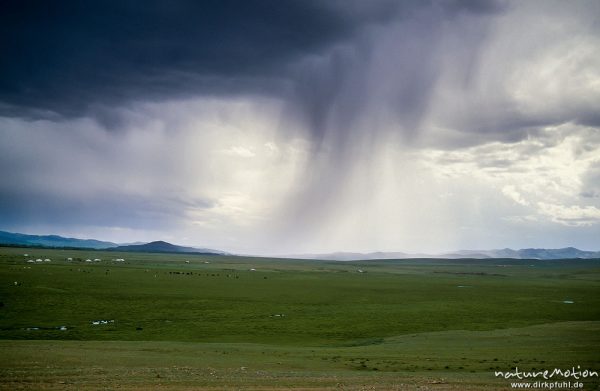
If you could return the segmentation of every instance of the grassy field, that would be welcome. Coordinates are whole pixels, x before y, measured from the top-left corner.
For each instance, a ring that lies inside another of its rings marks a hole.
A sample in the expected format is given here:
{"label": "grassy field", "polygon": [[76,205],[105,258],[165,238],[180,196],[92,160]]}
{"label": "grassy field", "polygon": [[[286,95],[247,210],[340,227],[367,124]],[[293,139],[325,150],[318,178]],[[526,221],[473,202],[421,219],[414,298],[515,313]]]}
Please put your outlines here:
{"label": "grassy field", "polygon": [[[100,251],[0,248],[0,389],[357,389],[510,389],[510,381],[494,377],[494,371],[535,370],[578,367],[600,371],[600,260],[540,261],[504,260],[407,260],[336,262],[171,254],[119,253]],[[586,389],[598,389],[598,377],[582,380]],[[52,262],[26,263],[38,257]]]}

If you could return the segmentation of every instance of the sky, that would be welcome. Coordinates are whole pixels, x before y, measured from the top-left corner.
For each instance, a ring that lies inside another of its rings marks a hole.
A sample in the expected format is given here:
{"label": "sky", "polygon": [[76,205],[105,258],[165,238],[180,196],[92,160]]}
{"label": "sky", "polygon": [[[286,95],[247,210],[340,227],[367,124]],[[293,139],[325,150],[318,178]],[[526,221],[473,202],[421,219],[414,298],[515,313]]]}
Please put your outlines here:
{"label": "sky", "polygon": [[7,0],[0,7],[0,230],[127,242],[165,240],[177,244],[213,248],[236,253],[264,255],[306,253],[392,251],[435,253],[464,249],[481,249],[574,246],[586,250],[600,250],[600,3],[596,1],[489,1],[287,0],[59,1]]}

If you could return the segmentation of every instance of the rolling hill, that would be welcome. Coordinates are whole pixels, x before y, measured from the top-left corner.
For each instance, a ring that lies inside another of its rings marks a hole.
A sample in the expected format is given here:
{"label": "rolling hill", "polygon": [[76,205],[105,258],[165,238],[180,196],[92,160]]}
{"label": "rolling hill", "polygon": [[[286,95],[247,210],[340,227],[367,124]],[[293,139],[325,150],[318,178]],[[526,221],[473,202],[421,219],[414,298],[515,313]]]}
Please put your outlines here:
{"label": "rolling hill", "polygon": [[[332,260],[342,261],[388,259],[430,258],[451,259],[471,258],[476,259],[499,258],[552,260],[565,259],[600,259],[600,251],[586,251],[571,247],[557,249],[529,248],[516,250],[508,248],[489,250],[464,250],[439,254],[413,254],[401,252],[374,252],[368,253],[346,252],[340,252],[321,254],[306,254],[282,256],[286,258]],[[9,246],[35,246],[55,248],[67,247],[72,248],[80,248],[103,249],[114,251],[172,253],[228,254],[222,251],[211,249],[180,246],[163,241],[155,241],[147,243],[121,244],[101,240],[71,238],[54,235],[33,235],[0,231],[0,245]]]}
{"label": "rolling hill", "polygon": [[164,241],[155,241],[147,243],[120,244],[92,239],[85,239],[71,238],[54,235],[33,235],[0,231],[0,245],[9,246],[17,246],[55,248],[80,248],[132,252],[144,252],[187,253],[218,254],[226,254],[225,252],[211,249],[187,247],[175,245]]}
{"label": "rolling hill", "polygon": [[64,237],[56,235],[32,235],[17,233],[13,233],[4,231],[0,231],[0,244],[9,245],[37,246],[52,247],[63,247],[84,248],[105,249],[118,246],[118,244],[110,242],[91,239],[81,239]]}
{"label": "rolling hill", "polygon": [[175,245],[164,241],[154,241],[149,243],[134,245],[126,245],[109,248],[108,250],[113,251],[139,252],[168,253],[192,253],[215,254],[226,254],[220,251],[211,249],[187,247]]}
{"label": "rolling hill", "polygon": [[464,250],[440,254],[413,254],[398,252],[380,252],[362,253],[340,252],[321,254],[306,254],[289,256],[290,258],[307,259],[315,259],[345,261],[387,259],[406,259],[423,258],[456,259],[468,258],[477,259],[508,258],[513,259],[534,259],[547,260],[570,259],[600,259],[600,251],[586,251],[571,247],[556,249],[531,248],[515,250],[509,248],[493,250]]}

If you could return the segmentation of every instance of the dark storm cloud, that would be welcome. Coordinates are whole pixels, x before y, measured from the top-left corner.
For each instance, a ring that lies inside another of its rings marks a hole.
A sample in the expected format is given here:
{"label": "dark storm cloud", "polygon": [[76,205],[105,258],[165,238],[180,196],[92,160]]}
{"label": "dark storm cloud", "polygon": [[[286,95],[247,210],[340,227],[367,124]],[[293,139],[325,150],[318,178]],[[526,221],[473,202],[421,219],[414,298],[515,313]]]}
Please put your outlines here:
{"label": "dark storm cloud", "polygon": [[[483,69],[479,60],[489,41],[489,30],[495,16],[503,15],[516,5],[499,0],[394,1],[240,0],[170,1],[45,2],[32,0],[18,1],[4,1],[0,7],[0,115],[29,118],[92,117],[109,129],[122,126],[122,112],[116,109],[138,101],[160,101],[210,95],[258,94],[276,96],[290,103],[288,112],[306,128],[309,137],[318,144],[326,138],[343,152],[343,144],[354,142],[351,133],[378,132],[377,128],[395,126],[397,133],[409,141],[419,135],[424,117],[431,113],[431,104],[447,86],[440,87],[439,78],[449,69],[455,69],[453,88],[458,88],[435,118],[443,125],[465,134],[473,142],[495,139],[510,142],[527,137],[528,129],[570,121],[595,126],[600,122],[593,104],[581,103],[529,113],[503,95],[501,80],[481,97],[469,95],[477,90],[477,77],[491,69]],[[469,143],[460,137],[456,140],[443,140],[449,147]],[[583,2],[575,4],[578,8],[593,10],[595,6]],[[508,58],[526,55],[531,47],[520,53],[504,53]],[[515,24],[515,40],[526,29]],[[488,77],[500,79],[502,71]]]}
{"label": "dark storm cloud", "polygon": [[[419,9],[442,10],[450,18],[462,12],[479,13],[497,12],[501,7],[494,1],[445,1],[441,2],[351,1],[326,2],[291,0],[283,2],[274,0],[134,1],[85,2],[77,1],[50,2],[26,0],[2,2],[0,16],[0,113],[11,116],[30,117],[83,116],[92,114],[108,127],[118,122],[118,116],[109,109],[135,100],[159,100],[209,94],[254,93],[279,93],[297,82],[297,73],[289,71],[293,64],[309,55],[319,54],[323,49],[349,39],[365,25],[388,21],[398,15],[409,18]],[[311,80],[300,94],[310,100],[305,108],[315,124],[331,104],[345,70],[342,58],[322,74],[313,73],[306,76]],[[432,24],[417,31],[405,31],[415,39],[427,38]],[[421,104],[400,95],[398,104],[418,110]],[[411,92],[427,87],[415,82]],[[403,69],[410,73],[416,69]]]}
{"label": "dark storm cloud", "polygon": [[184,1],[120,1],[98,2],[65,1],[55,2],[18,0],[2,2],[0,17],[1,62],[0,97],[6,114],[21,115],[23,109],[54,111],[66,116],[81,115],[92,106],[113,105],[133,99],[161,99],[174,95],[213,93],[249,88],[271,89],[268,79],[285,63],[295,57],[314,50],[349,33],[353,27],[350,19],[340,17],[330,10],[309,1],[281,1],[269,0],[246,1],[224,0]]}

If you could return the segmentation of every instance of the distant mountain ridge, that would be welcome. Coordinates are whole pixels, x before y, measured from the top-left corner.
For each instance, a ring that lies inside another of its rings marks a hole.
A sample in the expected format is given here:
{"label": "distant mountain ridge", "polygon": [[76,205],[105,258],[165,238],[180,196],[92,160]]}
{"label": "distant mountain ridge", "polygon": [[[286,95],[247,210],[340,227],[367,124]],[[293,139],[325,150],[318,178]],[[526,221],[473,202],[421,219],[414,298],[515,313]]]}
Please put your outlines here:
{"label": "distant mountain ridge", "polygon": [[107,250],[114,251],[137,252],[179,253],[193,253],[216,254],[225,254],[225,253],[217,250],[202,248],[185,247],[176,245],[163,241],[154,241],[149,243],[134,245],[127,245],[110,248]]}
{"label": "distant mountain ridge", "polygon": [[578,258],[587,259],[591,259],[600,258],[600,251],[585,251],[570,247],[556,249],[530,248],[515,250],[507,248],[498,250],[480,251],[471,251],[465,250],[452,253],[444,254],[447,258],[503,258],[526,259],[574,259]]}
{"label": "distant mountain ridge", "polygon": [[53,248],[80,248],[130,252],[154,252],[177,253],[191,253],[214,254],[222,255],[227,253],[218,250],[180,246],[162,241],[158,241],[147,243],[124,244],[120,245],[116,243],[91,239],[85,239],[69,238],[56,235],[32,235],[0,231],[0,245],[19,246],[37,246]]}
{"label": "distant mountain ridge", "polygon": [[[340,252],[321,254],[305,254],[284,256],[284,258],[334,260],[342,261],[388,259],[429,258],[454,259],[465,258],[486,259],[497,258],[530,259],[550,260],[557,259],[600,259],[600,251],[588,251],[580,250],[574,247],[555,249],[530,248],[515,250],[509,248],[490,250],[464,250],[439,254],[412,254],[401,252],[372,252],[368,253]],[[81,248],[131,252],[188,253],[193,253],[227,255],[229,253],[214,249],[179,246],[163,241],[157,241],[146,243],[120,244],[92,239],[69,238],[56,235],[32,235],[0,231],[0,245],[19,246],[34,246],[62,248]]]}
{"label": "distant mountain ridge", "polygon": [[489,250],[464,250],[440,254],[410,254],[402,252],[379,252],[363,253],[341,252],[322,254],[306,254],[289,256],[289,258],[310,259],[336,260],[341,261],[367,260],[386,259],[399,259],[430,258],[453,259],[467,258],[484,259],[500,258],[554,260],[563,259],[600,259],[600,251],[586,251],[571,247],[556,249],[530,248],[516,250],[507,248],[503,249]]}
{"label": "distant mountain ridge", "polygon": [[13,245],[38,246],[53,247],[65,247],[86,248],[103,249],[118,246],[116,243],[91,239],[85,239],[69,238],[56,235],[32,235],[17,233],[13,233],[4,231],[0,231],[0,244]]}

